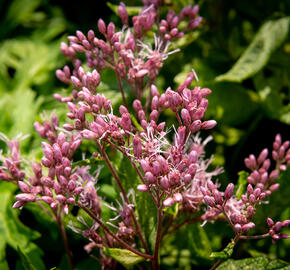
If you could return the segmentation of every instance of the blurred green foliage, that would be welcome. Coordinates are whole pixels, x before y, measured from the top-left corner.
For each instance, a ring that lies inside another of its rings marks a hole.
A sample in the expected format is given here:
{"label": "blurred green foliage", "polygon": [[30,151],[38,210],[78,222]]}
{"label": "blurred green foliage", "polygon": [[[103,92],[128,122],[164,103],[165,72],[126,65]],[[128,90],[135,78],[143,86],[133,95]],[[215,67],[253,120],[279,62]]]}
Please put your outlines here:
{"label": "blurred green foliage", "polygon": [[[237,178],[237,172],[243,169],[243,158],[250,153],[256,154],[264,147],[270,147],[276,132],[289,136],[290,112],[289,98],[290,80],[290,1],[256,0],[258,1],[199,0],[200,14],[205,18],[202,27],[198,32],[187,35],[171,48],[181,47],[182,51],[171,56],[165,64],[157,81],[158,88],[164,90],[169,86],[173,87],[182,82],[190,70],[194,69],[198,75],[200,86],[209,88],[213,91],[209,98],[209,107],[206,117],[216,119],[219,124],[213,131],[214,141],[209,147],[209,153],[216,153],[214,163],[225,167],[225,173],[219,178],[222,185]],[[121,23],[112,14],[116,9],[117,1],[110,1],[111,14],[105,2],[99,3],[84,1],[76,4],[72,1],[24,0],[16,0],[10,1],[0,0],[0,131],[11,138],[20,133],[32,135],[22,143],[23,157],[28,160],[41,158],[40,140],[33,129],[33,122],[40,119],[40,114],[46,110],[45,117],[55,111],[63,122],[67,108],[52,99],[52,93],[64,91],[54,75],[56,69],[62,66],[65,62],[59,51],[60,41],[65,40],[65,36],[79,28],[85,31],[96,28],[97,19],[102,12],[107,23],[111,17],[114,22]],[[0,183],[0,269],[47,269],[55,267],[59,269],[68,269],[63,246],[59,244],[60,234],[50,217],[37,206],[30,205],[25,208],[19,218],[19,211],[11,209],[15,187],[6,183]],[[161,262],[164,269],[206,269],[215,262],[209,254],[224,249],[233,236],[223,223],[215,223],[200,228],[200,224],[190,224],[164,239],[161,252]],[[268,238],[258,241],[241,241],[233,250],[233,258],[254,257],[250,259],[237,261],[230,260],[220,265],[218,269],[240,269],[246,265],[257,265],[248,269],[261,269],[268,264],[274,267],[268,269],[286,269],[286,264],[275,258],[287,260],[290,253],[290,242],[286,240],[272,245]],[[281,176],[281,190],[271,197],[270,204],[261,206],[256,218],[257,231],[261,232],[265,225],[265,213],[276,220],[290,218],[289,181],[289,170]],[[147,194],[142,193],[136,197],[138,217],[150,244],[154,241],[156,219],[155,208]],[[69,242],[72,248],[77,269],[100,269],[98,262],[88,257],[82,248],[86,243],[82,238],[69,230]],[[123,181],[127,188],[136,186],[138,179],[134,170],[128,170],[128,161],[111,152]],[[121,102],[120,94],[110,72],[104,72],[101,77],[103,81],[99,88],[115,105]],[[108,169],[104,168],[99,176],[100,194],[112,203],[118,197],[111,180]],[[165,4],[178,10],[185,5],[194,3],[190,0],[166,0]],[[79,211],[68,216],[67,221],[72,220],[75,227],[84,226],[77,221],[76,216],[81,214],[88,223],[92,222],[85,213]],[[125,4],[132,7],[130,11],[133,15],[140,9],[141,1],[129,0]],[[82,146],[81,151],[92,153],[94,149],[93,145],[86,143]],[[99,161],[86,160],[95,169],[99,166]],[[104,207],[105,219],[112,217],[112,212]],[[245,172],[240,174],[239,183],[244,183]],[[166,121],[173,123],[173,116],[168,113]],[[119,252],[112,250],[114,256],[119,256]],[[129,87],[124,89],[129,95]],[[0,141],[0,149],[5,146]]]}

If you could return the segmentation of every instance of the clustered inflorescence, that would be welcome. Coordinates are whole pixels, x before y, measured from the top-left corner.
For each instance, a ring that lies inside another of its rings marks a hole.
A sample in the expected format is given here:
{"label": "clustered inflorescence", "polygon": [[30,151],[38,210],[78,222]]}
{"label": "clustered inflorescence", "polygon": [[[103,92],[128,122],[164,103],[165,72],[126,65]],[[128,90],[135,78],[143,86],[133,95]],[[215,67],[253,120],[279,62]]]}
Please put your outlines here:
{"label": "clustered inflorescence", "polygon": [[[273,170],[268,155],[268,150],[264,149],[258,157],[251,155],[245,159],[245,165],[250,171],[247,181],[248,185],[244,194],[236,197],[234,184],[230,183],[224,191],[220,191],[218,182],[214,182],[213,177],[223,172],[220,168],[208,172],[211,159],[205,159],[205,145],[211,138],[202,141],[198,134],[200,130],[212,129],[217,123],[213,120],[203,120],[208,104],[207,96],[211,93],[210,89],[197,86],[191,88],[192,83],[199,80],[194,71],[190,72],[184,82],[174,90],[169,87],[165,92],[160,91],[154,83],[161,67],[169,55],[177,51],[169,51],[171,43],[198,27],[202,20],[198,15],[198,6],[185,6],[178,15],[172,10],[168,11],[165,19],[160,20],[161,0],[143,0],[144,5],[139,15],[133,17],[130,23],[125,4],[121,3],[117,10],[124,26],[118,31],[112,22],[107,25],[101,18],[98,22],[98,29],[105,39],[99,39],[91,29],[86,36],[78,30],[75,36],[68,36],[69,44],[61,43],[61,52],[72,64],[56,71],[56,76],[64,83],[74,87],[70,96],[54,95],[55,99],[66,104],[69,110],[67,116],[69,120],[60,127],[57,116],[53,115],[50,122],[35,123],[35,129],[45,141],[42,145],[44,155],[40,162],[31,163],[32,174],[28,175],[23,171],[18,141],[5,139],[10,150],[8,156],[1,156],[0,179],[16,183],[22,192],[16,196],[14,207],[22,207],[29,202],[44,203],[51,209],[55,219],[61,224],[63,213],[68,214],[72,205],[82,208],[93,218],[95,224],[84,231],[73,228],[92,242],[86,247],[88,251],[95,247],[123,247],[153,262],[152,267],[157,269],[159,244],[168,227],[163,231],[162,227],[166,208],[178,203],[179,213],[193,215],[201,212],[198,221],[226,220],[236,234],[235,242],[239,239],[272,237],[273,241],[289,237],[280,230],[289,225],[290,220],[275,222],[268,217],[267,222],[269,232],[259,236],[247,236],[248,232],[255,227],[253,220],[256,211],[260,204],[279,188],[277,181],[280,171],[284,171],[290,163],[289,140],[283,143],[280,134],[276,136],[273,146],[272,157],[276,165]],[[157,234],[154,252],[152,256],[135,213],[133,200],[123,186],[117,171],[106,152],[108,148],[117,150],[128,159],[140,178],[140,185],[132,187],[136,192],[147,192],[155,204],[157,211]],[[107,205],[119,215],[113,220],[102,220],[101,201],[97,194],[97,176],[91,174],[89,166],[73,166],[74,154],[84,139],[94,142],[99,155],[109,168],[118,186],[121,200],[118,208]],[[113,112],[111,101],[97,91],[101,80],[101,72],[106,69],[110,69],[114,72],[124,101],[117,114]],[[166,110],[171,110],[176,116],[177,126],[169,127],[158,118]],[[131,107],[128,103],[124,89],[125,85],[130,87],[135,99]],[[103,268],[110,267],[111,260],[101,250]],[[145,253],[138,250],[135,237],[137,235]],[[152,48],[152,32],[154,36],[154,44]],[[116,224],[117,218],[122,220]],[[101,227],[104,233],[99,232]]]}

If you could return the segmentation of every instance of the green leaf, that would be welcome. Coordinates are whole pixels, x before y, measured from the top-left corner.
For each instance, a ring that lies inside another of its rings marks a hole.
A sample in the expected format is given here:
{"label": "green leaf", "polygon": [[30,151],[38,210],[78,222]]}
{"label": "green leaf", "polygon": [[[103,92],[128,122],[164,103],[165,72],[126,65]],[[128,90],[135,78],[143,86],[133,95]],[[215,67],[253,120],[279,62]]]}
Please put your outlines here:
{"label": "green leaf", "polygon": [[280,46],[287,36],[289,27],[289,17],[285,17],[277,20],[272,20],[267,22],[262,26],[252,42],[239,59],[230,70],[226,73],[217,77],[215,81],[222,81],[241,82],[246,79],[254,75],[265,66],[269,59],[273,51]]}
{"label": "green leaf", "polygon": [[106,255],[113,258],[114,259],[119,262],[127,269],[129,269],[136,264],[141,262],[145,260],[144,258],[128,250],[124,249],[113,248],[109,248],[103,247],[103,250]]}
{"label": "green leaf", "polygon": [[40,237],[40,234],[36,231],[34,231],[23,225],[19,220],[16,213],[19,211],[15,209],[13,210],[11,206],[12,202],[13,193],[17,187],[10,183],[6,183],[0,182],[0,196],[1,200],[0,209],[0,237],[1,241],[0,248],[0,266],[4,265],[3,269],[5,269],[5,249],[7,244],[16,250],[20,248],[22,252],[26,254],[30,259],[34,266],[39,270],[44,270],[45,267],[41,259],[41,257],[43,254],[42,250],[35,245],[32,241]]}
{"label": "green leaf", "polygon": [[245,171],[241,171],[237,174],[239,175],[238,181],[237,183],[235,193],[236,191],[236,197],[239,199],[241,199],[242,194],[244,194],[246,189],[247,181],[247,179],[249,175],[249,173]]}
{"label": "green leaf", "polygon": [[[40,105],[40,100],[35,100],[35,94],[32,90],[28,89],[22,89],[14,92],[5,94],[0,100],[0,116],[1,114],[0,123],[0,129],[5,131],[5,132],[9,138],[15,137],[18,133],[27,134],[31,134],[33,130],[33,122],[35,119],[38,109]],[[22,146],[29,141],[26,140],[21,144]]]}
{"label": "green leaf", "polygon": [[17,250],[21,260],[22,265],[25,270],[36,270],[38,269],[34,266],[33,265],[30,260],[26,255],[26,254],[23,253],[19,247],[18,246]]}
{"label": "green leaf", "polygon": [[72,163],[73,168],[77,166],[85,166],[90,165],[91,167],[91,165],[99,163],[99,162],[103,160],[101,158],[93,157],[94,158],[90,158],[82,160],[77,161]]}
{"label": "green leaf", "polygon": [[210,257],[215,258],[217,258],[221,260],[225,260],[231,257],[235,245],[231,242],[220,252],[212,252],[210,256]]}
{"label": "green leaf", "polygon": [[[129,16],[137,15],[141,12],[142,8],[141,6],[126,6],[127,11]],[[109,2],[108,1],[107,5],[117,16],[118,14],[118,5],[115,5]]]}
{"label": "green leaf", "polygon": [[215,90],[208,96],[209,106],[206,115],[208,117],[213,117],[220,123],[228,125],[234,127],[246,122],[254,115],[258,107],[259,98],[254,92],[234,83],[224,82],[223,83],[209,84],[208,83],[208,87]]}
{"label": "green leaf", "polygon": [[172,215],[175,217],[177,216],[178,212],[178,208],[179,204],[178,203],[174,203],[173,205],[169,207],[166,207],[162,210],[166,213]]}
{"label": "green leaf", "polygon": [[270,260],[269,258],[262,256],[263,257],[250,258],[239,260],[234,260],[232,259],[228,260],[220,265],[217,269],[218,270],[238,270],[240,269],[247,270],[288,270],[290,269],[290,265],[287,263],[283,261],[277,259],[273,260]]}

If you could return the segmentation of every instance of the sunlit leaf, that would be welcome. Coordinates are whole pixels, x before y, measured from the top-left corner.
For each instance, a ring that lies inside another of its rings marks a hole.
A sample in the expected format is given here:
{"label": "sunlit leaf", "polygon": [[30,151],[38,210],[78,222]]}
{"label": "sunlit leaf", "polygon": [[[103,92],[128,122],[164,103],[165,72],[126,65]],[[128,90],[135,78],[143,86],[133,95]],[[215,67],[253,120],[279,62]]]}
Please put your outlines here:
{"label": "sunlit leaf", "polygon": [[231,242],[220,252],[212,252],[210,256],[210,257],[215,258],[217,258],[221,260],[225,260],[231,257],[235,245]]}
{"label": "sunlit leaf", "polygon": [[280,19],[266,22],[261,28],[250,45],[230,70],[226,73],[217,77],[216,80],[219,81],[225,81],[240,82],[252,76],[264,67],[270,57],[272,52],[280,46],[287,36],[289,27],[289,17],[285,17]]}
{"label": "sunlit leaf", "polygon": [[113,248],[109,248],[103,247],[103,250],[106,255],[113,258],[114,259],[122,264],[125,268],[129,269],[133,267],[136,264],[141,262],[145,260],[144,258],[128,250],[124,249]]}
{"label": "sunlit leaf", "polygon": [[235,260],[231,259],[221,264],[217,269],[218,270],[237,270],[241,269],[246,270],[266,270],[264,269],[271,270],[289,270],[290,268],[289,264],[280,260],[274,259],[276,260],[271,260],[268,258],[264,256],[261,257],[244,259],[242,260]]}

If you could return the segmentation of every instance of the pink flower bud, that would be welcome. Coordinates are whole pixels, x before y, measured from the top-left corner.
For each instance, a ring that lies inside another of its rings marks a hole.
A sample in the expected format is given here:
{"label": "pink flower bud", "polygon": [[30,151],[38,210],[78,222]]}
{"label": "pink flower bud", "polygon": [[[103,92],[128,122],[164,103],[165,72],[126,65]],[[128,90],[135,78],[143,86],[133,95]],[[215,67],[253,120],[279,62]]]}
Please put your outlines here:
{"label": "pink flower bud", "polygon": [[268,216],[267,220],[267,224],[270,229],[274,224],[274,221],[270,218]]}
{"label": "pink flower bud", "polygon": [[78,195],[85,189],[82,187],[78,187],[74,189],[73,193],[77,195]]}
{"label": "pink flower bud", "polygon": [[254,214],[254,208],[252,206],[248,206],[247,209],[247,217],[250,219],[252,219]]}
{"label": "pink flower bud", "polygon": [[232,197],[234,188],[234,184],[232,183],[228,184],[228,185],[224,193],[224,196],[226,200],[230,199]]}
{"label": "pink flower bud", "polygon": [[266,149],[263,149],[263,150],[260,154],[257,160],[258,164],[262,164],[266,159],[268,155],[268,149],[264,148]]}
{"label": "pink flower bud", "polygon": [[156,177],[150,172],[146,172],[145,175],[145,177],[148,182],[148,183],[152,184],[156,182]]}
{"label": "pink flower bud", "polygon": [[156,159],[159,163],[164,174],[165,174],[169,173],[170,169],[169,168],[168,163],[163,156],[159,155],[156,158]]}
{"label": "pink flower bud", "polygon": [[115,27],[114,23],[110,22],[108,25],[107,30],[107,36],[109,40],[112,38],[115,31]]}
{"label": "pink flower bud", "polygon": [[201,191],[203,195],[210,195],[211,194],[205,187],[201,186],[200,188],[200,192]]}
{"label": "pink flower bud", "polygon": [[184,109],[184,107],[181,111],[181,117],[185,126],[189,126],[191,123],[191,119],[190,114],[187,109]]}
{"label": "pink flower bud", "polygon": [[175,193],[173,196],[174,201],[178,203],[182,202],[183,198],[181,194],[179,193]]}
{"label": "pink flower bud", "polygon": [[280,170],[276,169],[272,171],[269,176],[269,180],[272,184],[278,177],[279,175],[279,171]]}
{"label": "pink flower bud", "polygon": [[279,239],[286,239],[290,238],[290,235],[289,235],[285,233],[279,233]]}
{"label": "pink flower bud", "polygon": [[268,178],[268,174],[269,173],[265,172],[261,175],[261,183],[264,184],[265,184]]}
{"label": "pink flower bud", "polygon": [[262,192],[259,197],[260,201],[261,200],[265,199],[266,195],[266,193]]}
{"label": "pink flower bud", "polygon": [[215,206],[215,201],[213,197],[209,196],[206,195],[204,198],[204,202],[210,206],[211,207],[215,207],[216,205]]}
{"label": "pink flower bud", "polygon": [[170,207],[171,206],[175,203],[174,199],[169,197],[170,198],[168,198],[163,201],[163,205],[166,207]]}
{"label": "pink flower bud", "polygon": [[56,143],[54,144],[53,145],[53,150],[54,156],[56,161],[60,162],[62,157],[62,154],[60,146]]}
{"label": "pink flower bud", "polygon": [[64,203],[66,202],[66,197],[60,194],[56,196],[56,200],[63,204]]}
{"label": "pink flower bud", "polygon": [[147,73],[148,75],[149,70],[145,69],[142,69],[140,70],[135,74],[136,78],[141,78],[145,76]]}
{"label": "pink flower bud", "polygon": [[243,231],[247,232],[248,231],[254,228],[255,226],[256,225],[252,222],[250,222],[242,226]]}
{"label": "pink flower bud", "polygon": [[260,188],[256,188],[253,193],[257,199],[258,199],[261,193],[261,189]]}
{"label": "pink flower bud", "polygon": [[272,152],[272,157],[274,160],[278,160],[279,158],[278,152],[274,150]]}
{"label": "pink flower bud", "polygon": [[54,201],[53,198],[52,198],[49,196],[43,196],[42,195],[41,200],[48,204],[50,204]]}
{"label": "pink flower bud", "polygon": [[24,202],[34,202],[36,200],[36,196],[32,194],[26,193],[21,193],[23,194],[19,194],[15,196],[16,200]]}
{"label": "pink flower bud", "polygon": [[160,181],[160,183],[163,189],[167,190],[169,187],[169,181],[167,177],[165,176],[166,177],[162,177]]}
{"label": "pink flower bud", "polygon": [[269,189],[270,189],[271,192],[273,192],[277,190],[278,190],[278,189],[280,185],[281,184],[276,183],[278,184],[271,185]]}
{"label": "pink flower bud", "polygon": [[127,12],[125,4],[122,1],[118,7],[118,14],[121,19],[123,24],[128,25],[128,12]]}
{"label": "pink flower bud", "polygon": [[75,202],[75,198],[73,197],[69,197],[67,200],[68,205],[69,204],[73,204]]}
{"label": "pink flower bud", "polygon": [[251,184],[250,183],[247,187],[247,192],[248,194],[252,194],[253,192],[253,188]]}
{"label": "pink flower bud", "polygon": [[201,126],[201,121],[199,120],[197,120],[193,122],[190,127],[190,131],[193,133],[198,132],[196,131],[200,130]]}
{"label": "pink flower bud", "polygon": [[155,176],[159,176],[162,170],[159,162],[158,161],[154,161],[152,164],[152,172]]}
{"label": "pink flower bud", "polygon": [[41,183],[45,186],[50,187],[52,187],[54,182],[50,177],[43,176],[41,179]]}
{"label": "pink flower bud", "polygon": [[106,32],[106,26],[103,20],[101,19],[99,19],[98,22],[98,28],[100,32],[104,35]]}
{"label": "pink flower bud", "polygon": [[222,205],[224,201],[223,202],[222,193],[215,189],[213,192],[213,195],[216,202],[220,205]]}
{"label": "pink flower bud", "polygon": [[52,162],[48,159],[44,157],[41,159],[41,161],[43,165],[44,166],[48,168],[52,166]]}
{"label": "pink flower bud", "polygon": [[55,191],[56,194],[60,194],[61,192],[61,187],[59,183],[58,182],[54,182],[53,187]]}
{"label": "pink flower bud", "polygon": [[134,109],[137,113],[139,110],[143,110],[143,108],[141,104],[140,100],[136,99],[135,101],[134,99],[133,106]]}
{"label": "pink flower bud", "polygon": [[204,121],[201,126],[201,130],[202,129],[206,130],[211,129],[216,126],[217,122],[214,120],[210,120],[208,121]]}
{"label": "pink flower bud", "polygon": [[234,225],[234,227],[235,231],[239,232],[243,229],[242,228],[241,224],[238,223]]}
{"label": "pink flower bud", "polygon": [[189,174],[185,174],[184,177],[184,182],[185,184],[189,184],[191,182],[192,178],[193,177]]}
{"label": "pink flower bud", "polygon": [[24,206],[25,204],[25,202],[23,201],[18,201],[14,203],[12,207],[15,208],[20,208]]}
{"label": "pink flower bud", "polygon": [[140,184],[142,185],[138,185],[137,188],[138,191],[145,192],[149,190],[148,186],[144,184]]}
{"label": "pink flower bud", "polygon": [[279,232],[282,228],[282,222],[278,221],[279,222],[276,222],[273,228],[276,232]]}
{"label": "pink flower bud", "polygon": [[249,202],[248,201],[247,195],[244,195],[244,193],[241,197],[242,201],[245,203]]}
{"label": "pink flower bud", "polygon": [[256,199],[254,194],[250,194],[249,198],[249,202],[253,205],[256,203]]}
{"label": "pink flower bud", "polygon": [[194,176],[196,173],[197,169],[197,165],[195,164],[191,164],[188,169],[187,173],[188,173],[192,176]]}
{"label": "pink flower bud", "polygon": [[271,164],[270,159],[266,159],[263,164],[262,167],[264,169],[266,170],[264,171],[268,171],[270,167]]}
{"label": "pink flower bud", "polygon": [[26,183],[22,181],[18,181],[18,185],[21,191],[25,193],[29,193],[30,192],[30,188]]}
{"label": "pink flower bud", "polygon": [[133,139],[133,152],[135,157],[137,158],[141,158],[142,156],[142,143],[140,137],[137,135],[135,135]]}

